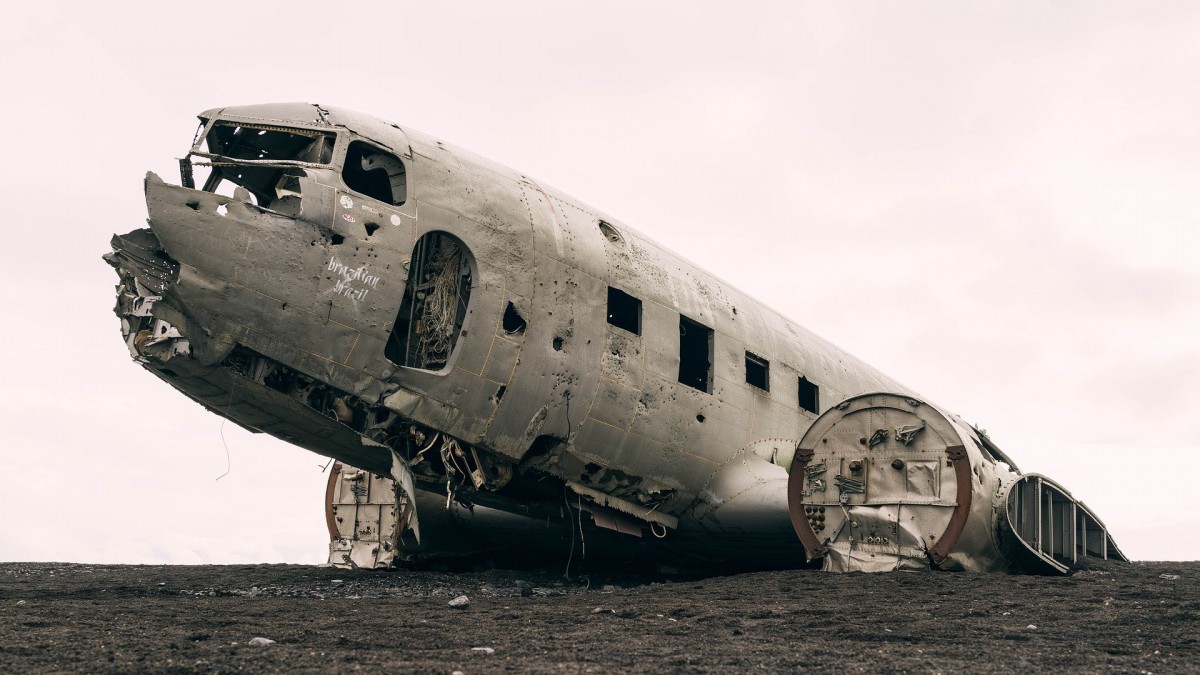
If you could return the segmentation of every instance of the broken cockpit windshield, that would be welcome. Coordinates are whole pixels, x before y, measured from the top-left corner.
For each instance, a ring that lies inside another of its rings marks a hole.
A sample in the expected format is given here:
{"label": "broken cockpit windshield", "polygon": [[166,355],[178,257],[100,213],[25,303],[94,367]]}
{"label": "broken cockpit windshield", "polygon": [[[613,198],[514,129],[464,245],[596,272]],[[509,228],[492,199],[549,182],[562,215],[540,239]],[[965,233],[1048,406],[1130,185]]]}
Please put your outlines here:
{"label": "broken cockpit windshield", "polygon": [[212,167],[201,188],[205,191],[232,196],[237,187],[245,188],[257,205],[274,208],[296,194],[295,177],[303,175],[302,166],[330,164],[337,135],[329,132],[307,129],[217,121],[205,137],[208,152],[193,152],[210,160],[195,165]]}

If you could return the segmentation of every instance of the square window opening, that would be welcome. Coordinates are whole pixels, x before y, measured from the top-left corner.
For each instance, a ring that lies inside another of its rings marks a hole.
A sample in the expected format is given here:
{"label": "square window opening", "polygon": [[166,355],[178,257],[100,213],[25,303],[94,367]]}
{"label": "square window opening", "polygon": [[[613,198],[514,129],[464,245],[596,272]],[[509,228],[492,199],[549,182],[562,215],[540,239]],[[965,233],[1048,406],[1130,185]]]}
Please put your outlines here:
{"label": "square window opening", "polygon": [[640,300],[616,288],[608,287],[607,306],[607,323],[637,335],[641,335],[641,314],[642,304]]}
{"label": "square window opening", "polygon": [[764,391],[769,391],[769,361],[747,351],[745,355],[746,381],[747,383]]}
{"label": "square window opening", "polygon": [[799,407],[805,410],[813,413],[817,413],[819,408],[819,386],[802,376],[799,379]]}
{"label": "square window opening", "polygon": [[681,315],[679,328],[680,334],[680,355],[679,382],[704,392],[712,393],[712,367],[713,333],[711,329]]}

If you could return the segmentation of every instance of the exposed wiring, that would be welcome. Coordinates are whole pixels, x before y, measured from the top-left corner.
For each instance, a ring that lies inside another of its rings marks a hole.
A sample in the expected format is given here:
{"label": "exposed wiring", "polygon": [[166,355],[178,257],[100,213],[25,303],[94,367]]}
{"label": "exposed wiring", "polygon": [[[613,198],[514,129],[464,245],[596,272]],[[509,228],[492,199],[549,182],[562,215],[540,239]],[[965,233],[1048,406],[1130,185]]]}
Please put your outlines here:
{"label": "exposed wiring", "polygon": [[414,466],[420,462],[424,453],[431,449],[440,438],[440,433],[434,432],[431,436],[429,443],[419,450],[413,458],[413,459],[409,461],[409,466]]}
{"label": "exposed wiring", "polygon": [[456,328],[456,322],[462,271],[462,255],[457,246],[452,245],[440,255],[430,261],[429,267],[434,270],[432,287],[424,299],[421,316],[417,329],[419,358],[424,363],[443,363],[448,356]]}

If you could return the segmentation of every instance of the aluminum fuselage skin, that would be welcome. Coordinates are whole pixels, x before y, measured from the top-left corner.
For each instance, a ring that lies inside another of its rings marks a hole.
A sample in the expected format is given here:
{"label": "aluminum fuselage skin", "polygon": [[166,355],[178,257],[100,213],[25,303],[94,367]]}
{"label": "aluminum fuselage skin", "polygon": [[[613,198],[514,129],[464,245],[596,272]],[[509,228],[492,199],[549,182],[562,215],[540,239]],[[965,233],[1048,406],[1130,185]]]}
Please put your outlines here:
{"label": "aluminum fuselage skin", "polygon": [[[146,367],[219,415],[384,476],[392,462],[387,446],[364,441],[354,430],[222,366],[236,345],[348,394],[550,481],[611,495],[617,509],[649,523],[671,522],[667,538],[643,537],[636,546],[668,546],[742,567],[801,565],[806,560],[787,513],[787,472],[798,442],[821,412],[848,398],[876,391],[915,396],[910,390],[613,218],[535,180],[416,131],[353,112],[307,104],[268,104],[209,110],[200,116],[207,129],[218,121],[320,131],[337,135],[329,165],[305,167],[299,180],[300,208],[291,214],[256,205],[243,194],[231,197],[165,183],[151,173],[146,182],[150,229],[179,270],[152,311],[190,340],[190,353],[167,360],[139,358]],[[436,371],[399,366],[384,355],[400,307],[416,242],[430,232],[449,233],[469,249],[472,267],[469,305],[449,361]],[[364,140],[401,158],[407,172],[407,197],[401,205],[379,202],[350,189],[341,178],[348,144]],[[680,316],[712,329],[710,384],[706,392],[680,382]],[[606,301],[610,286],[642,301],[637,333],[608,323]],[[502,489],[478,502],[515,512],[527,507],[523,495]],[[746,353],[769,362],[767,388],[747,383]],[[799,404],[801,378],[819,388],[819,410],[807,411]],[[521,331],[505,330],[504,316],[510,305],[525,323]]]}

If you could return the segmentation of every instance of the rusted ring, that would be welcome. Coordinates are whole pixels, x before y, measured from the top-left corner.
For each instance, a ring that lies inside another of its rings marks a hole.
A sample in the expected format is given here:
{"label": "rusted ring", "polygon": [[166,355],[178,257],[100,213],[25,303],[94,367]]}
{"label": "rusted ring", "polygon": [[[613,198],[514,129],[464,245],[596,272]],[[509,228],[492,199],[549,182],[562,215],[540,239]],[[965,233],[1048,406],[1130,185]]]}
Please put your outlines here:
{"label": "rusted ring", "polygon": [[791,467],[788,484],[788,502],[790,518],[795,531],[806,551],[808,561],[824,557],[828,551],[821,543],[804,513],[803,495],[805,468],[813,458],[814,453],[812,449],[797,448]]}
{"label": "rusted ring", "polygon": [[956,504],[949,523],[938,541],[930,550],[930,557],[934,564],[941,565],[948,556],[964,530],[971,508],[972,496],[971,468],[965,446],[948,446],[945,451],[948,459],[953,464],[956,480]]}
{"label": "rusted ring", "polygon": [[331,541],[338,539],[340,534],[335,518],[333,508],[333,501],[335,490],[336,482],[340,477],[342,466],[340,462],[335,461],[331,470],[329,479],[327,485],[325,500],[327,526],[329,531]]}

